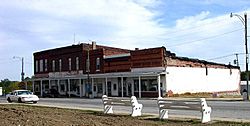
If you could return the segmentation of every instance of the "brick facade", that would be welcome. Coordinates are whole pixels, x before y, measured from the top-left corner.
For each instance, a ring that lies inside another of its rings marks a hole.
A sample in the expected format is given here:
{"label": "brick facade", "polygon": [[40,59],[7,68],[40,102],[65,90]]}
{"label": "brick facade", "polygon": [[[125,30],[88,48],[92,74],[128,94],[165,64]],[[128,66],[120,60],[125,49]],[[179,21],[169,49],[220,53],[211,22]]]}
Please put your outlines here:
{"label": "brick facade", "polygon": [[[218,68],[239,68],[229,65],[219,64],[202,60],[186,58],[187,57],[178,57],[173,53],[166,51],[165,47],[152,48],[139,50],[140,49],[132,50],[122,49],[111,47],[97,45],[94,43],[91,44],[82,44],[53,49],[34,53],[34,62],[35,60],[34,70],[35,76],[40,77],[44,76],[44,77],[48,76],[48,73],[53,72],[70,72],[74,71],[75,72],[82,71],[82,74],[87,74],[86,70],[88,53],[89,51],[90,65],[90,73],[93,74],[99,73],[122,72],[130,72],[132,68],[137,68],[160,67],[174,66],[181,67],[195,67]],[[61,60],[61,70],[59,67],[59,60]],[[79,62],[77,71],[77,59],[78,57]],[[53,62],[55,62],[55,67],[53,71]],[[97,58],[99,61],[99,66],[97,66]],[[40,68],[45,69],[41,71]],[[69,62],[71,59],[71,64]],[[71,66],[71,70],[69,67]]]}
{"label": "brick facade", "polygon": [[[81,44],[47,50],[34,53],[34,70],[35,76],[33,84],[33,90],[41,96],[51,88],[59,91],[60,95],[69,96],[81,96],[89,97],[93,95],[95,97],[100,97],[104,94],[111,96],[130,96],[134,95],[140,97],[155,97],[166,94],[169,90],[176,93],[191,92],[197,92],[232,91],[237,90],[237,85],[239,81],[240,75],[239,67],[228,65],[215,63],[202,60],[183,57],[179,57],[169,51],[167,51],[165,47],[161,47],[145,49],[140,49],[130,50],[98,45],[94,42],[91,44]],[[88,56],[89,58],[89,73],[87,70]]]}

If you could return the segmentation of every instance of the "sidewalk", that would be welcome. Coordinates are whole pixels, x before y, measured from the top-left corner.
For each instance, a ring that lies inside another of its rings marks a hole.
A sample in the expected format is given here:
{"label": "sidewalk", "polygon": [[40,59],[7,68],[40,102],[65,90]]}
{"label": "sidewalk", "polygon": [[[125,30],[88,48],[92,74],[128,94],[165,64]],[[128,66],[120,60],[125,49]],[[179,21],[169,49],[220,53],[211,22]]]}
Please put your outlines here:
{"label": "sidewalk", "polygon": [[[204,98],[208,101],[243,101],[243,98]],[[191,100],[200,99],[198,97],[194,98],[184,97],[162,97],[170,100]],[[156,100],[159,98],[138,98],[138,100]]]}

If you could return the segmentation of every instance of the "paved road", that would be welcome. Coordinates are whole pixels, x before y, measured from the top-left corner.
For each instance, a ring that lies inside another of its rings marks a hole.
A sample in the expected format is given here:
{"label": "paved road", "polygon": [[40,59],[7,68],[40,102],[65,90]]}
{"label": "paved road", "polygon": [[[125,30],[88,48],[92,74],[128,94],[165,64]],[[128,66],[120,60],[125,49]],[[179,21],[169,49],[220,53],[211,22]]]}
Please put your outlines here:
{"label": "paved road", "polygon": [[[208,101],[208,105],[212,107],[212,119],[232,120],[241,121],[250,121],[250,102],[238,101]],[[37,105],[45,105],[63,107],[79,108],[92,109],[101,110],[104,108],[103,107],[101,99],[97,99],[71,98],[41,98]],[[139,100],[139,102],[143,104],[144,108],[143,109],[143,113],[156,114],[158,114],[158,109],[157,107],[156,100]],[[175,116],[184,115],[184,117],[200,117],[201,113],[200,113],[196,111],[183,111],[171,110],[170,112],[169,110],[169,115]],[[131,111],[131,107],[127,107],[115,106],[114,108],[114,112],[120,112]],[[0,97],[0,103],[3,103],[7,101],[2,97]]]}

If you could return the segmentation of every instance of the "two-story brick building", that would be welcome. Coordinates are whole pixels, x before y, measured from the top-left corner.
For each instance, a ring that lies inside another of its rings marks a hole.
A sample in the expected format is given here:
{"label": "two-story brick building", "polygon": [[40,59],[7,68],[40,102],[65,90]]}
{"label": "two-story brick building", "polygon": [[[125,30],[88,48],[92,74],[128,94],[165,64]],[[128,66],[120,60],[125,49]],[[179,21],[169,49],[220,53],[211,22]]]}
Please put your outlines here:
{"label": "two-story brick building", "polygon": [[204,61],[202,60],[179,57],[162,47],[146,49],[140,49],[130,50],[111,47],[98,45],[94,42],[91,44],[81,44],[47,50],[34,53],[34,69],[35,77],[33,81],[33,91],[41,96],[50,89],[55,89],[62,95],[85,97],[91,96],[100,97],[104,94],[111,96],[122,96],[120,97],[135,95],[139,97],[157,97],[161,94],[165,95],[169,91],[174,93],[197,92],[239,91],[240,75],[240,71],[238,67]]}

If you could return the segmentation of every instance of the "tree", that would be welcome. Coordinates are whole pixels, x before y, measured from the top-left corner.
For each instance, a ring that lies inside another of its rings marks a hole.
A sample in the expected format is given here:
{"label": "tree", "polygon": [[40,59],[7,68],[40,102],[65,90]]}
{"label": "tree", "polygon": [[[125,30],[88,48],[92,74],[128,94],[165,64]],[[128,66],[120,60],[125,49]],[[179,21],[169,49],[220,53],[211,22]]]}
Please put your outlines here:
{"label": "tree", "polygon": [[0,85],[3,89],[3,95],[6,95],[7,91],[6,88],[7,90],[7,86],[8,88],[11,83],[12,82],[8,79],[3,79],[5,80],[1,80]]}
{"label": "tree", "polygon": [[[246,77],[246,72],[244,71],[245,72],[241,72],[241,81],[246,81],[247,80]],[[248,71],[249,78],[250,80],[250,71]]]}
{"label": "tree", "polygon": [[11,81],[8,79],[3,79],[5,80],[1,80],[0,85],[0,87],[3,87],[3,95],[5,95],[10,92],[14,90],[20,89],[18,86],[19,82],[15,81]]}

